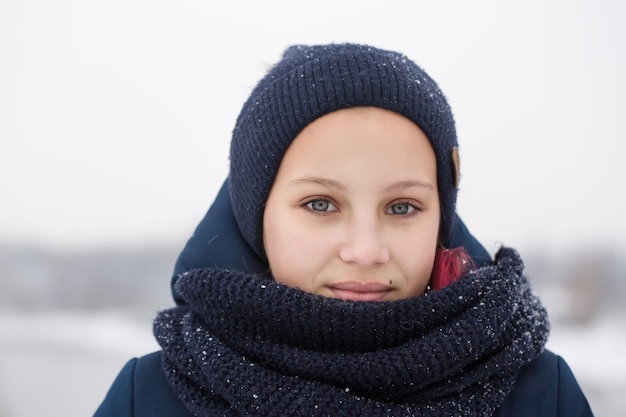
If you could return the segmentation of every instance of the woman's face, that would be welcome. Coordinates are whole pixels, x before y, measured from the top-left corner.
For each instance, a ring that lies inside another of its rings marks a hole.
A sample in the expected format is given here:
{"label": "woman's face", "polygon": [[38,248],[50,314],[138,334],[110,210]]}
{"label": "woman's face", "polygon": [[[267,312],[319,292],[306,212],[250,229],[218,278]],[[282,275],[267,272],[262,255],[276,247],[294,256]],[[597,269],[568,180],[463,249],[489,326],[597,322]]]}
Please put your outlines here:
{"label": "woman's face", "polygon": [[264,214],[264,244],[271,271],[276,281],[315,294],[348,300],[367,301],[395,300],[422,295],[429,281],[434,262],[440,219],[440,207],[437,184],[435,154],[425,134],[410,120],[396,113],[373,107],[361,107],[335,111],[315,120],[296,137],[284,156],[268,199]]}

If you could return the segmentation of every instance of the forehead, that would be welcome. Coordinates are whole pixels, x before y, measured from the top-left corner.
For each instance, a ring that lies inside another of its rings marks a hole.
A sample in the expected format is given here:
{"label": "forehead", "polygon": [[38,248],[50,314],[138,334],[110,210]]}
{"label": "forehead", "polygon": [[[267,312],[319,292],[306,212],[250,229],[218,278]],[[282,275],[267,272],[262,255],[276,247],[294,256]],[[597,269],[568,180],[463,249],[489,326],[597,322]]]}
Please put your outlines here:
{"label": "forehead", "polygon": [[429,141],[423,132],[410,120],[398,114],[378,108],[367,107],[346,109],[330,113],[318,119],[309,125],[296,137],[283,158],[276,178],[277,182],[285,180],[303,184],[302,179],[314,177],[361,187],[365,184],[374,184],[385,189],[391,182],[420,182],[436,188],[436,158]]}
{"label": "forehead", "polygon": [[415,161],[422,159],[435,159],[434,152],[427,137],[416,124],[404,116],[384,109],[373,107],[354,107],[331,112],[317,119],[303,129],[296,137],[287,150],[283,163],[288,157],[295,158],[302,162],[309,160],[322,158],[332,160],[338,159],[346,163],[357,160],[374,151],[379,158],[391,157],[400,161],[408,159]]}

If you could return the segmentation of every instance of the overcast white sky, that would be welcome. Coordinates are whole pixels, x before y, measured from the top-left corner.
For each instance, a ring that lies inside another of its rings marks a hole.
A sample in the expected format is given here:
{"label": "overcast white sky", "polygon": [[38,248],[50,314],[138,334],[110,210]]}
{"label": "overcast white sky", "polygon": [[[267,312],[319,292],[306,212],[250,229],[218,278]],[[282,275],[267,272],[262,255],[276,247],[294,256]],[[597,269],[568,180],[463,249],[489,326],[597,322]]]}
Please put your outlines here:
{"label": "overcast white sky", "polygon": [[618,0],[533,1],[319,1],[304,3],[273,1],[229,2],[129,0],[16,0],[0,1],[0,242],[24,242],[66,248],[157,243],[183,244],[207,209],[227,171],[228,142],[238,111],[257,81],[289,44],[352,41],[403,51],[424,68],[440,83],[456,114],[463,170],[458,210],[476,236],[491,250],[498,241],[521,248],[542,247],[558,250],[584,244],[626,245],[624,144],[626,100],[626,3]]}

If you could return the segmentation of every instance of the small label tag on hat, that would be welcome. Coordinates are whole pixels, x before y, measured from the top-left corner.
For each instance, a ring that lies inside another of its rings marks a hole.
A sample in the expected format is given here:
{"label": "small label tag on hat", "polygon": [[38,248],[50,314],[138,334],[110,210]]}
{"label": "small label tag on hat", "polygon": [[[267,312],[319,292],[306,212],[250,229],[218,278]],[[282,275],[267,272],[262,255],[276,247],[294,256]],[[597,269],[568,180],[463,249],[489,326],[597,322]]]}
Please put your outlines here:
{"label": "small label tag on hat", "polygon": [[460,158],[459,154],[458,147],[454,146],[452,150],[452,158],[454,170],[454,185],[455,189],[458,189],[460,180]]}

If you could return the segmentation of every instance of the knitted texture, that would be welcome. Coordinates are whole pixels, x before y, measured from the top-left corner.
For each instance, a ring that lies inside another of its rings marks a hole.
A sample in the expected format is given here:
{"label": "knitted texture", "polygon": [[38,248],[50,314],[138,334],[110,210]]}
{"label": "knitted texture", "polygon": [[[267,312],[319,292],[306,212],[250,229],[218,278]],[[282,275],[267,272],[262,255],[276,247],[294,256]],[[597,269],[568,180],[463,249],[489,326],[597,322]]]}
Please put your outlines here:
{"label": "knitted texture", "polygon": [[292,46],[286,50],[281,60],[259,82],[242,109],[233,132],[230,151],[230,190],[233,209],[239,227],[244,237],[259,256],[264,257],[262,234],[262,221],[265,204],[284,154],[295,137],[312,121],[332,111],[355,106],[373,106],[397,112],[415,122],[429,139],[437,158],[437,182],[442,207],[441,236],[444,247],[450,242],[455,210],[457,173],[453,164],[452,149],[457,146],[455,125],[451,110],[443,94],[433,79],[412,61],[402,54],[365,45],[347,44],[332,44],[312,46]]}
{"label": "knitted texture", "polygon": [[445,416],[491,416],[511,390],[518,371],[542,352],[549,330],[546,311],[531,291],[518,254],[510,249],[501,249],[497,255],[495,264],[472,272],[444,289],[416,298],[386,302],[352,302],[316,296],[261,278],[223,269],[202,269],[183,274],[177,283],[178,290],[188,305],[160,312],[155,321],[154,333],[163,349],[163,367],[170,385],[190,411],[198,416]]}

